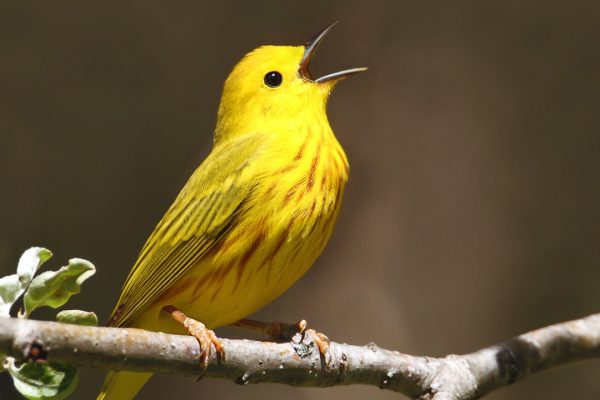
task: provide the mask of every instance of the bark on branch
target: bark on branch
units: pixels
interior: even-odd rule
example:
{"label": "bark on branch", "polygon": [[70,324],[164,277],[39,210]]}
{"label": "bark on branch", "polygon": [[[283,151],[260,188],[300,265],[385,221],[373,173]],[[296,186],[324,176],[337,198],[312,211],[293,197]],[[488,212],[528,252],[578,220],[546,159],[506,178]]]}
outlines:
{"label": "bark on branch", "polygon": [[[575,361],[600,357],[600,313],[588,317],[546,327],[518,336],[499,344],[466,355],[451,355],[441,358],[414,356],[379,348],[374,344],[356,346],[331,342],[328,359],[324,360],[308,335],[302,343],[278,343],[222,339],[226,354],[225,360],[210,359],[207,375],[232,380],[241,384],[265,382],[275,382],[298,386],[327,386],[357,384],[366,384],[402,393],[411,398],[422,400],[458,400],[479,398],[492,391],[543,370]],[[136,329],[97,328],[41,321],[0,318],[0,352],[15,357],[18,361],[47,360],[103,369],[146,371],[196,376],[200,374],[197,342],[193,337],[150,332]]]}

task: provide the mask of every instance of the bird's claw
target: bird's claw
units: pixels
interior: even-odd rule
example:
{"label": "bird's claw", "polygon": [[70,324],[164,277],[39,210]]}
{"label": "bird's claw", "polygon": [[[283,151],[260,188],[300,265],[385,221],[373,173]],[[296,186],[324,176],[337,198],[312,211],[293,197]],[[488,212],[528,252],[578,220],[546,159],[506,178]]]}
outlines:
{"label": "bird's claw", "polygon": [[318,348],[321,356],[327,361],[328,357],[328,351],[330,344],[329,338],[325,335],[312,329],[307,329],[307,320],[301,320],[292,324],[281,322],[275,322],[269,323],[246,319],[235,322],[234,325],[242,328],[258,331],[268,335],[273,340],[277,341],[282,340],[300,344],[305,339],[307,334],[310,336]]}
{"label": "bird's claw", "polygon": [[297,334],[301,335],[300,339],[304,340],[307,335],[311,337],[322,355],[326,355],[325,354],[329,348],[330,339],[326,335],[313,329],[307,329],[307,320],[301,320],[293,324],[277,322],[278,329],[272,337],[287,340],[292,341]]}
{"label": "bird's claw", "polygon": [[212,330],[206,328],[204,324],[188,317],[183,324],[189,334],[197,339],[200,349],[200,365],[202,368],[201,376],[197,379],[201,379],[204,375],[208,366],[208,362],[212,353],[212,346],[214,345],[218,359],[224,359],[225,354],[223,346],[220,340]]}
{"label": "bird's claw", "polygon": [[317,346],[321,355],[327,358],[328,351],[330,346],[330,341],[328,337],[324,334],[320,332],[318,332],[313,329],[306,329],[303,333],[303,339],[307,335],[311,336],[313,341]]}

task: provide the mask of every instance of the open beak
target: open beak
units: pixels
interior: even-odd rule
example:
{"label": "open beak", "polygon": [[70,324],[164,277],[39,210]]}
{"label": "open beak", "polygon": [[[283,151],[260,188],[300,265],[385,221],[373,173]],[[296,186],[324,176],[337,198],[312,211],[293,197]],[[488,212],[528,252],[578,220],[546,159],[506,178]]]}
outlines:
{"label": "open beak", "polygon": [[367,70],[368,68],[365,67],[353,68],[333,73],[324,76],[316,79],[313,78],[310,72],[310,63],[320,43],[331,29],[338,22],[334,22],[316,34],[304,45],[305,51],[299,66],[299,73],[301,77],[311,82],[321,83],[334,80],[341,80],[351,75]]}

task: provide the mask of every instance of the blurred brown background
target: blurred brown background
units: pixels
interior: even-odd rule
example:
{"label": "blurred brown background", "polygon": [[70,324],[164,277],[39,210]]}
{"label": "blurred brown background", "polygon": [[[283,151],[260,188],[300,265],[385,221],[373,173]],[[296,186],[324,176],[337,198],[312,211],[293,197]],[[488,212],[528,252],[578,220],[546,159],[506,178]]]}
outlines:
{"label": "blurred brown background", "polygon": [[[221,87],[226,75],[243,54],[260,44],[300,44],[329,22],[341,21],[320,49],[314,71],[322,74],[346,67],[368,65],[372,70],[338,85],[329,105],[330,122],[349,155],[352,172],[341,217],[329,247],[311,271],[293,289],[254,316],[261,319],[294,321],[302,317],[337,341],[362,344],[372,340],[382,347],[435,356],[472,351],[534,328],[600,311],[600,171],[598,46],[598,4],[592,1],[481,1],[459,2],[351,1],[305,2],[96,2],[3,2],[0,23],[0,274],[13,273],[20,253],[31,245],[43,245],[56,253],[49,265],[56,268],[74,255],[92,260],[99,270],[69,306],[95,310],[105,321],[142,243],[191,173],[209,151]],[[142,399],[184,398],[395,399],[399,396],[370,387],[303,389],[267,384],[241,387],[227,381],[158,376],[144,389]],[[600,362],[593,360],[542,374],[491,395],[490,399],[600,398]],[[104,374],[83,368],[75,399],[93,399]],[[6,375],[0,377],[1,399],[17,398]],[[220,334],[240,336],[240,332],[225,330]]]}

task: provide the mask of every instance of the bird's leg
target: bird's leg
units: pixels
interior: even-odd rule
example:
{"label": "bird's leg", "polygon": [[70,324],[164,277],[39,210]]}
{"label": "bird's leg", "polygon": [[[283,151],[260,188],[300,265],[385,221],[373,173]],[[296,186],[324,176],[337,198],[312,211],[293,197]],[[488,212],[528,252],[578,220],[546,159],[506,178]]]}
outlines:
{"label": "bird's leg", "polygon": [[200,349],[200,364],[205,371],[212,351],[212,344],[215,348],[219,359],[224,359],[224,349],[221,342],[213,331],[206,328],[204,324],[200,322],[188,317],[174,306],[171,305],[163,307],[163,310],[170,315],[173,319],[182,324],[189,334],[197,339]]}
{"label": "bird's leg", "polygon": [[313,340],[319,349],[320,352],[324,357],[329,347],[329,338],[325,335],[312,329],[307,329],[307,324],[306,320],[302,320],[296,323],[291,324],[280,322],[273,322],[269,323],[265,322],[247,319],[243,319],[231,324],[234,326],[260,332],[265,334],[276,340],[284,339],[285,340],[291,341],[297,333],[301,334],[303,339],[308,334]]}

